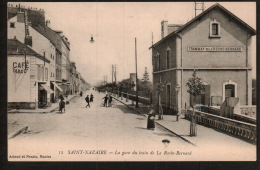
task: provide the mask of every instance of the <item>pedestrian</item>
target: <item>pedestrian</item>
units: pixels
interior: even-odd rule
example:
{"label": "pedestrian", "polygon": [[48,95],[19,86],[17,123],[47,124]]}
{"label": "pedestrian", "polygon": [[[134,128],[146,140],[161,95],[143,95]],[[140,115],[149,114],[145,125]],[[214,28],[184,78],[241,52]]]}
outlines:
{"label": "pedestrian", "polygon": [[87,97],[85,99],[87,103],[86,107],[88,107],[88,105],[90,109],[90,105],[89,101],[90,103],[89,95],[87,95]]}
{"label": "pedestrian", "polygon": [[147,125],[147,129],[151,130],[149,129],[154,130],[155,126],[155,121],[154,123],[155,118],[155,114],[153,109],[151,109],[148,114]]}
{"label": "pedestrian", "polygon": [[80,95],[80,97],[82,97],[82,93],[83,94],[81,90]]}
{"label": "pedestrian", "polygon": [[112,101],[112,97],[113,98],[111,94],[109,96],[109,103],[111,106]]}
{"label": "pedestrian", "polygon": [[64,98],[62,94],[61,94],[59,98],[61,99],[59,100],[64,100]]}
{"label": "pedestrian", "polygon": [[104,99],[104,107],[108,107],[108,102],[109,98],[107,94],[103,99]]}
{"label": "pedestrian", "polygon": [[91,92],[90,98],[90,102],[93,102],[93,98],[94,98],[93,94]]}
{"label": "pedestrian", "polygon": [[62,113],[63,108],[65,113],[65,104],[64,100],[60,100],[59,105],[59,112]]}

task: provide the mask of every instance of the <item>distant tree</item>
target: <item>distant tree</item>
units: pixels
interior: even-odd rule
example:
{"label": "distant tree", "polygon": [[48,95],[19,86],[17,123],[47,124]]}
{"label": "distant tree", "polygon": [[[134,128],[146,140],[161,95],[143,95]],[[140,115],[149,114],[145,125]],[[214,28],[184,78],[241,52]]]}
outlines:
{"label": "distant tree", "polygon": [[163,94],[165,89],[165,83],[161,83],[163,82],[159,83],[158,83],[156,87],[156,90],[158,94],[158,100],[159,110],[159,114],[158,119],[163,119],[163,110],[161,102],[161,94]]}
{"label": "distant tree", "polygon": [[[187,87],[188,85],[188,89],[187,92],[191,95],[195,97],[193,99],[197,97],[197,96],[205,93],[205,85],[203,83],[201,78],[197,77],[197,73],[195,69],[191,77],[186,84]],[[190,132],[190,136],[196,136],[197,134],[196,124],[195,119],[194,102],[193,100],[192,104],[193,102],[192,108],[193,106],[193,112],[191,118]]]}
{"label": "distant tree", "polygon": [[147,69],[147,67],[145,67],[145,70],[143,75],[142,82],[144,84],[148,82],[149,80],[149,73]]}

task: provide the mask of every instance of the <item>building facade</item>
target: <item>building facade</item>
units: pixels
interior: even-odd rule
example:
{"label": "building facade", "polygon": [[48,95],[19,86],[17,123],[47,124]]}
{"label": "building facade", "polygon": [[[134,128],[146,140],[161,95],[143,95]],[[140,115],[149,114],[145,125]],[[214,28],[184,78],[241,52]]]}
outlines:
{"label": "building facade", "polygon": [[8,47],[7,51],[8,55],[8,108],[12,108],[21,109],[19,108],[33,109],[47,105],[49,101],[48,98],[53,92],[49,86],[50,82],[49,69],[50,64],[50,60],[46,59],[43,55],[39,54],[30,47],[16,39],[10,39],[7,41]]}
{"label": "building facade", "polygon": [[[251,54],[251,44],[252,38],[255,34],[255,30],[219,4],[215,4],[193,19],[184,25],[172,25],[168,27],[167,21],[162,21],[161,26],[161,31],[162,39],[152,46],[153,70],[153,82],[155,91],[158,83],[164,83],[164,91],[161,95],[162,104],[165,110],[173,113],[184,108],[185,104],[189,106],[194,100],[196,104],[211,105],[221,105],[226,97],[239,97],[241,105],[251,105],[252,93],[252,77]],[[202,79],[206,89],[205,94],[201,95],[195,99],[187,92],[188,88],[186,84],[191,77],[195,68],[198,76]],[[158,93],[154,93],[154,104],[158,106]],[[175,90],[176,86],[181,86],[180,91]]]}

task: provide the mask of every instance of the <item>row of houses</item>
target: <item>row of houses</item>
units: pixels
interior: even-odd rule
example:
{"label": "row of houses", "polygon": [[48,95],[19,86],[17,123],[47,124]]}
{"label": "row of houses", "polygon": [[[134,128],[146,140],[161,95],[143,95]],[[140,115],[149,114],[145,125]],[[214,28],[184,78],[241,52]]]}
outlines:
{"label": "row of houses", "polygon": [[[161,93],[161,102],[165,111],[170,113],[179,111],[186,106],[194,105],[192,103],[213,106],[219,106],[225,101],[226,97],[235,97],[239,99],[241,105],[252,105],[252,44],[252,37],[256,35],[256,31],[246,23],[219,4],[217,3],[206,10],[194,18],[190,21],[183,25],[175,24],[168,24],[168,21],[161,21],[161,39],[149,48],[152,49],[153,69],[153,83],[155,92],[158,83],[165,83],[164,93]],[[195,68],[197,71],[197,76],[202,79],[206,89],[205,93],[195,98],[188,93],[188,87],[185,85],[192,76]],[[154,92],[153,103],[158,106],[159,94]],[[176,87],[180,87],[179,91],[176,91]]]}
{"label": "row of houses", "polygon": [[75,62],[70,60],[70,43],[67,37],[63,35],[62,31],[50,29],[50,20],[45,20],[45,11],[41,9],[35,9],[23,7],[19,5],[14,6],[9,3],[8,10],[8,39],[7,43],[8,63],[8,108],[23,108],[34,109],[48,106],[58,100],[60,95],[72,95],[88,89],[88,85],[79,72],[77,71]]}

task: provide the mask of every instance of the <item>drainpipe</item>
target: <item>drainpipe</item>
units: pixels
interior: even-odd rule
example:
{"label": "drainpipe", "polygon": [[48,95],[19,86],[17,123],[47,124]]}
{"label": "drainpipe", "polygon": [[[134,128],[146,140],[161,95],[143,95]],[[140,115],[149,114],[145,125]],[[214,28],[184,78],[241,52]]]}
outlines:
{"label": "drainpipe", "polygon": [[181,45],[181,49],[180,54],[181,52],[181,86],[180,84],[181,89],[180,93],[181,97],[181,108],[182,110],[183,102],[183,65],[182,50],[183,50],[182,47],[183,47],[182,38],[178,33],[177,35],[180,39],[181,40],[181,44],[179,45]]}
{"label": "drainpipe", "polygon": [[248,82],[249,84],[248,75],[248,41],[249,37],[250,37],[248,33],[247,32],[246,46],[246,105],[248,105]]}

